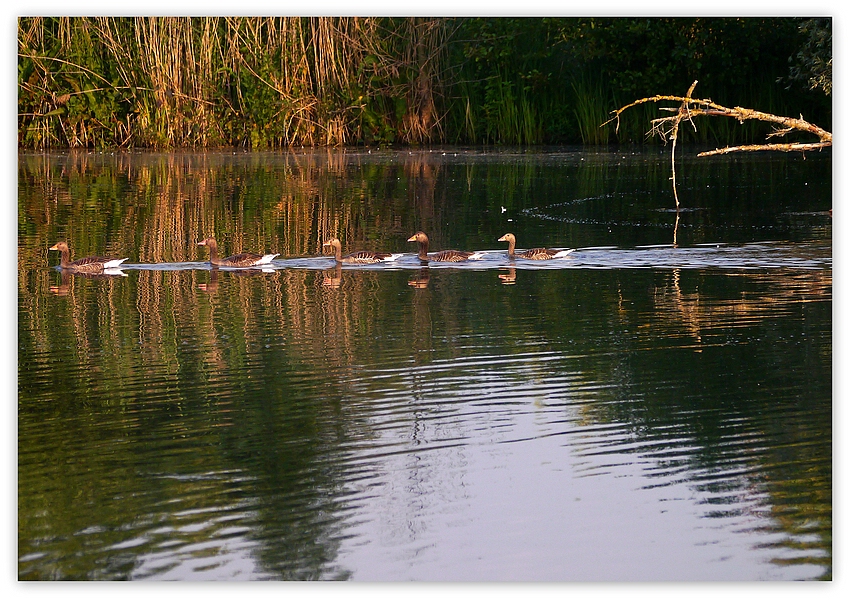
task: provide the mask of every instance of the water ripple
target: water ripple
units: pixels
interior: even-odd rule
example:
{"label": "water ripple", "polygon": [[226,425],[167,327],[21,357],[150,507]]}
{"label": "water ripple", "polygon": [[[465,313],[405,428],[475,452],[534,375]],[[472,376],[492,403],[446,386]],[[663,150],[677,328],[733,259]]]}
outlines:
{"label": "water ripple", "polygon": [[[523,260],[509,260],[504,250],[485,249],[476,251],[484,254],[482,259],[458,263],[427,263],[428,269],[467,269],[478,270],[511,268],[530,270],[591,268],[600,269],[624,269],[643,268],[666,269],[768,269],[783,268],[816,269],[830,268],[832,264],[832,248],[820,243],[759,242],[740,245],[716,243],[687,247],[672,245],[656,245],[631,248],[603,247],[580,248],[563,258],[545,261]],[[287,269],[299,269],[328,271],[336,268],[335,260],[325,257],[299,257],[273,260],[268,266],[245,269],[219,268],[222,272],[266,273]],[[423,264],[414,253],[407,253],[393,263],[381,263],[369,265],[341,265],[342,270],[381,271],[421,269]],[[126,263],[121,266],[126,270],[181,271],[186,270],[213,270],[208,262],[177,262],[173,263]]]}

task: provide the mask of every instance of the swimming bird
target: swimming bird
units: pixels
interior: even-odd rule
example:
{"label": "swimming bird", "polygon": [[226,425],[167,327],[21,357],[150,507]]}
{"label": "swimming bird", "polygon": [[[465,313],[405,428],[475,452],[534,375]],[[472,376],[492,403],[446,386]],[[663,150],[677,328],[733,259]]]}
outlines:
{"label": "swimming bird", "polygon": [[545,248],[533,248],[519,253],[515,253],[516,237],[511,233],[507,233],[497,240],[509,243],[507,256],[511,259],[520,258],[534,260],[546,260],[558,258],[562,258],[574,251],[574,249],[564,250],[556,250]]}
{"label": "swimming bird", "polygon": [[482,258],[483,254],[464,251],[452,250],[445,250],[437,252],[428,255],[429,240],[425,232],[419,231],[409,238],[407,242],[418,242],[419,246],[418,254],[418,258],[423,261],[446,262],[460,262],[468,260],[476,260]]}
{"label": "swimming bird", "polygon": [[118,259],[96,256],[92,256],[81,258],[72,262],[69,260],[70,254],[69,245],[63,241],[55,244],[48,250],[56,250],[60,252],[60,265],[61,269],[81,273],[102,273],[111,271],[120,270],[120,265],[128,258]]}
{"label": "swimming bird", "polygon": [[279,253],[260,255],[248,252],[236,254],[223,259],[218,259],[217,244],[215,238],[209,237],[198,243],[199,246],[208,246],[210,253],[210,262],[213,266],[244,268],[248,267],[268,265]]}
{"label": "swimming bird", "polygon": [[402,256],[402,253],[394,254],[381,252],[365,251],[367,250],[358,251],[342,256],[342,251],[341,242],[336,238],[332,238],[323,243],[323,247],[328,246],[333,247],[335,254],[335,259],[337,263],[361,264],[372,264],[382,262],[392,262]]}

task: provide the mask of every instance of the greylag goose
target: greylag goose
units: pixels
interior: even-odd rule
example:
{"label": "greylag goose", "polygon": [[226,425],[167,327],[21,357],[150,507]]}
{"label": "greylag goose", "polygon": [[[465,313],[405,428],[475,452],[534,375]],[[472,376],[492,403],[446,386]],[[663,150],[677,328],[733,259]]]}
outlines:
{"label": "greylag goose", "polygon": [[419,231],[409,238],[407,242],[418,242],[419,246],[418,253],[418,258],[422,261],[447,262],[460,262],[468,260],[474,260],[482,258],[483,254],[464,251],[452,250],[445,250],[438,252],[428,254],[429,240],[425,232]]}
{"label": "greylag goose", "polygon": [[218,259],[217,244],[215,238],[209,237],[198,243],[199,246],[208,246],[210,253],[210,263],[214,266],[243,268],[267,265],[279,254],[270,254],[260,255],[248,252],[236,254],[223,259]]}
{"label": "greylag goose", "polygon": [[328,246],[333,247],[335,254],[335,259],[337,263],[361,264],[372,264],[382,262],[393,262],[403,254],[393,254],[380,252],[364,251],[357,251],[343,256],[342,251],[341,242],[336,238],[333,238],[323,243],[323,247]]}
{"label": "greylag goose", "polygon": [[120,270],[120,265],[128,258],[118,259],[96,256],[85,257],[74,261],[70,261],[70,252],[68,244],[64,241],[56,243],[48,249],[60,251],[60,265],[61,269],[81,273],[101,273]]}
{"label": "greylag goose", "polygon": [[556,250],[545,248],[534,248],[517,253],[515,251],[516,238],[511,232],[505,234],[497,240],[503,242],[508,242],[508,259],[520,258],[534,260],[546,260],[558,258],[562,258],[574,251],[573,249],[565,250]]}

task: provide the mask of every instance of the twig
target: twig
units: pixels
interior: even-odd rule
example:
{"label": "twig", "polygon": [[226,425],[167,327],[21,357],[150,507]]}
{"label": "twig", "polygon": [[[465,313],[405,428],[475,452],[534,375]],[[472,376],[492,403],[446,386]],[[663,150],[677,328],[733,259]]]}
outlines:
{"label": "twig", "polygon": [[[651,132],[659,135],[664,139],[674,139],[671,135],[678,131],[678,123],[685,119],[692,122],[694,116],[723,116],[737,119],[741,123],[746,120],[758,120],[775,123],[785,128],[774,132],[768,137],[778,137],[795,130],[812,134],[818,137],[819,141],[814,147],[819,148],[831,146],[832,140],[832,133],[801,118],[794,118],[775,115],[741,107],[729,108],[707,99],[691,98],[697,80],[691,86],[686,96],[658,95],[637,100],[612,112],[612,118],[603,123],[600,127],[616,121],[618,130],[620,115],[629,108],[648,102],[673,101],[681,103],[679,108],[662,107],[661,110],[676,111],[675,115],[654,120]],[[736,149],[718,149],[711,153],[726,153],[732,151],[780,150],[786,151],[795,150],[809,150],[809,146],[798,148],[774,148],[770,145],[754,144],[733,147]],[[670,124],[670,129],[664,129],[666,124]]]}
{"label": "twig", "polygon": [[672,179],[674,198],[676,203],[677,215],[679,210],[680,205],[677,192],[675,168],[675,151],[679,125],[682,120],[689,120],[696,130],[692,120],[692,116],[689,110],[689,105],[692,93],[698,81],[694,81],[687,93],[684,100],[681,104],[677,113],[676,117],[673,122],[673,126],[669,136],[672,141],[671,157]]}
{"label": "twig", "polygon": [[696,154],[699,157],[728,154],[733,152],[748,151],[782,151],[784,152],[818,150],[832,146],[831,142],[819,142],[815,143],[800,143],[772,144],[752,145],[728,147],[703,152]]}
{"label": "twig", "polygon": [[650,134],[658,135],[663,141],[672,140],[672,173],[673,189],[677,212],[679,208],[679,201],[676,187],[675,154],[679,125],[682,121],[688,121],[695,127],[693,118],[697,116],[723,116],[737,119],[741,124],[746,120],[757,120],[774,123],[783,127],[768,134],[767,139],[784,136],[793,131],[800,131],[817,136],[819,141],[808,143],[786,143],[752,144],[726,147],[699,153],[698,157],[726,154],[734,152],[755,151],[785,151],[783,152],[818,150],[832,145],[832,133],[806,121],[801,117],[797,119],[775,115],[741,107],[729,108],[715,103],[708,99],[701,99],[691,97],[698,81],[694,81],[685,96],[658,95],[637,100],[612,112],[613,116],[599,127],[615,121],[618,132],[620,115],[629,108],[649,102],[670,101],[680,102],[678,109],[669,107],[660,107],[660,110],[675,112],[672,116],[653,119]]}

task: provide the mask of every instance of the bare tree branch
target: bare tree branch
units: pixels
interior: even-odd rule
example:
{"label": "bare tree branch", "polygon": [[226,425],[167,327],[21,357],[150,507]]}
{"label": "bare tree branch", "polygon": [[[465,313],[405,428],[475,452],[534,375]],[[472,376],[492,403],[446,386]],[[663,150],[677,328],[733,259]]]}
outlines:
{"label": "bare tree branch", "polygon": [[727,154],[734,152],[749,151],[781,151],[785,152],[817,150],[832,146],[831,142],[803,143],[771,144],[753,145],[726,147],[696,154],[700,157]]}
{"label": "bare tree branch", "polygon": [[818,150],[832,145],[832,133],[801,118],[785,117],[741,107],[728,108],[708,100],[691,97],[698,81],[694,81],[685,96],[658,95],[637,100],[612,112],[612,118],[603,123],[600,127],[615,121],[618,132],[620,116],[623,112],[635,106],[650,102],[671,101],[681,103],[678,108],[662,107],[658,109],[676,113],[671,116],[652,120],[650,134],[657,135],[664,141],[672,140],[672,182],[677,211],[679,210],[679,201],[676,187],[675,152],[680,122],[689,121],[696,131],[693,117],[702,116],[728,117],[736,119],[741,123],[747,120],[756,120],[774,123],[780,127],[767,135],[767,139],[782,137],[794,131],[800,131],[814,135],[818,138],[818,142],[802,143],[797,142],[787,143],[751,144],[726,147],[699,153],[700,157],[748,151],[782,151],[786,152]]}

